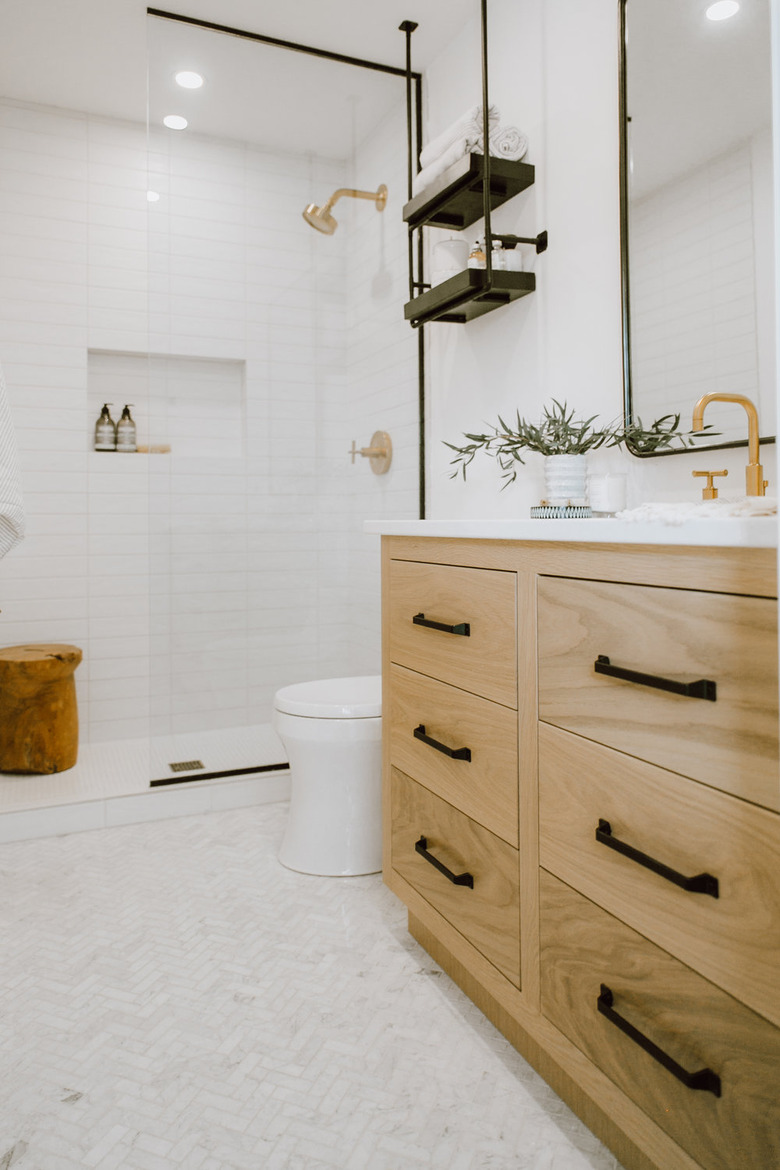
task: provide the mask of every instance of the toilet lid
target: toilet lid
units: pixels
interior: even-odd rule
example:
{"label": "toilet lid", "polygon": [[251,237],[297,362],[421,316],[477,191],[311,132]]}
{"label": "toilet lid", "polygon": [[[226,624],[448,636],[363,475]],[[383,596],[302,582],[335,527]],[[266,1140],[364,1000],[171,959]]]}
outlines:
{"label": "toilet lid", "polygon": [[381,675],[373,675],[321,680],[291,685],[280,689],[275,696],[275,708],[280,712],[313,718],[368,718],[381,716]]}

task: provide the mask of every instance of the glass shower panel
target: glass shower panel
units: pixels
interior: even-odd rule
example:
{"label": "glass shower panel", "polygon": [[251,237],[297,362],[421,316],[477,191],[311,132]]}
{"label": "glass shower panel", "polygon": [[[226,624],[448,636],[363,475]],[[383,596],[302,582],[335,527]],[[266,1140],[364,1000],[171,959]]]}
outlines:
{"label": "glass shower panel", "polygon": [[[416,487],[416,463],[397,448],[404,470],[382,481],[371,474],[366,460],[349,463],[350,440],[366,447],[375,428],[400,427],[408,443],[416,421],[415,338],[402,321],[406,234],[399,214],[405,180],[404,80],[149,17],[149,188],[157,197],[149,201],[149,387],[152,733],[161,738],[159,767],[208,754],[207,770],[256,765],[257,728],[270,724],[274,692],[282,685],[313,678],[378,670],[378,541],[365,554],[362,519],[385,511],[397,491]],[[334,210],[340,228],[330,237],[311,230],[300,214],[309,203],[322,204],[339,187],[375,189],[383,181],[391,187],[391,209],[380,216],[371,203],[343,199]],[[176,70],[187,68],[205,78],[201,90],[181,91],[172,79]],[[387,153],[371,135],[386,120],[392,126]],[[171,113],[188,118],[185,131],[165,128],[162,118]],[[354,613],[372,613],[369,630],[355,625]],[[363,149],[371,156],[367,173],[355,173]]]}

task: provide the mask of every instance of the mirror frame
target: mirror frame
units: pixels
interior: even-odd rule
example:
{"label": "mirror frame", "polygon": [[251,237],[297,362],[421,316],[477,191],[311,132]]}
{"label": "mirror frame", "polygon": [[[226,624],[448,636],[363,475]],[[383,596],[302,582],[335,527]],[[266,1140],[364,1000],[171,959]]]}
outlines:
{"label": "mirror frame", "polygon": [[[629,227],[628,124],[630,120],[627,104],[627,71],[626,10],[629,0],[618,0],[619,116],[620,263],[623,369],[623,411],[625,424],[629,423],[634,414],[631,381],[630,281],[629,274]],[[695,448],[678,448],[647,452],[638,451],[629,442],[625,448],[637,458],[657,458],[694,452],[748,447],[748,438],[720,443],[695,445]],[[760,444],[776,443],[776,435],[758,437]]]}

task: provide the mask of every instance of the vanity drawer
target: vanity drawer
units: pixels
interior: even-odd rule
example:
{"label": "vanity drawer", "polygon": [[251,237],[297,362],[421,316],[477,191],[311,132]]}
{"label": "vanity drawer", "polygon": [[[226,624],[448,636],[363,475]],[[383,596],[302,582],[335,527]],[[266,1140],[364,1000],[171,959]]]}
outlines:
{"label": "vanity drawer", "polygon": [[[540,578],[538,590],[539,618],[539,717],[543,720],[765,806],[780,809],[778,777],[777,628],[776,601],[769,599],[565,578]],[[692,697],[666,689],[708,679],[715,683],[715,699]],[[598,672],[596,662],[603,657],[600,669],[637,672],[646,678],[632,680]]]}
{"label": "vanity drawer", "polygon": [[392,661],[514,708],[517,702],[516,577],[515,573],[418,562],[393,560],[389,569],[389,653]]}
{"label": "vanity drawer", "polygon": [[389,726],[391,762],[463,812],[517,848],[518,844],[518,788],[517,713],[513,710],[398,666],[390,667],[390,691],[384,717]]}
{"label": "vanity drawer", "polygon": [[[780,816],[677,775],[551,727],[539,725],[540,864],[780,1026]],[[709,893],[683,889],[676,881],[707,874],[716,879]],[[621,846],[641,853],[642,859],[618,851]],[[655,862],[666,868],[664,875],[649,867]]]}
{"label": "vanity drawer", "polygon": [[[393,820],[392,839],[392,867],[407,881],[515,986],[520,986],[519,899],[518,853],[505,842],[393,767],[391,771]],[[470,874],[474,885],[455,884],[436,867],[433,858],[454,875]],[[427,859],[415,847],[419,844],[430,855]]]}
{"label": "vanity drawer", "polygon": [[[541,871],[542,1012],[660,1126],[708,1170],[756,1170],[780,1165],[780,1096],[776,1088],[780,1061],[780,1032],[741,1004],[551,875]],[[720,1080],[720,1097],[708,1089],[687,1087],[662,1061],[664,1055],[676,1063],[679,1074],[711,1070]],[[600,999],[604,1008],[639,1032],[631,1036],[597,1007]],[[642,1036],[655,1048],[654,1056],[642,1047]]]}

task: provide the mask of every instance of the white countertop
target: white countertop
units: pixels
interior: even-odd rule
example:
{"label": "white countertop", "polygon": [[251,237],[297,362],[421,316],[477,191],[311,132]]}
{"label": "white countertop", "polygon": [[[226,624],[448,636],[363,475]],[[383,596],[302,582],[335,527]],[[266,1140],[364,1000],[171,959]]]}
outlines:
{"label": "white countertop", "polygon": [[658,521],[633,522],[607,518],[539,520],[534,519],[367,520],[363,529],[368,533],[392,536],[440,537],[521,541],[540,541],[587,542],[610,544],[650,544],[687,546],[776,548],[778,541],[778,516],[687,520],[677,525]]}

